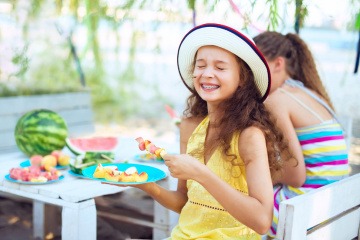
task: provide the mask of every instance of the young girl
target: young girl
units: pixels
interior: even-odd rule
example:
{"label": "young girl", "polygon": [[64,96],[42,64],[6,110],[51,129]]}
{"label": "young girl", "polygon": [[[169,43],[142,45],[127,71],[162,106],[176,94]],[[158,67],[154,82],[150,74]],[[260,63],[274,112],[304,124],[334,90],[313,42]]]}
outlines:
{"label": "young girl", "polygon": [[311,53],[306,44],[298,35],[289,33],[285,35],[275,32],[265,32],[253,38],[269,64],[272,79],[271,94],[264,103],[277,119],[277,123],[288,140],[291,153],[298,160],[298,164],[285,164],[283,174],[274,182],[279,184],[274,188],[274,218],[269,236],[274,237],[276,233],[276,227],[278,220],[278,211],[281,200],[288,199],[311,190],[342,179],[348,175],[348,153],[342,129],[336,118],[330,99],[320,79]]}
{"label": "young girl", "polygon": [[283,140],[279,130],[275,126],[263,103],[268,94],[270,86],[269,70],[265,60],[251,39],[239,32],[227,26],[215,24],[207,24],[196,27],[186,34],[179,46],[177,59],[179,72],[184,84],[192,92],[187,102],[186,116],[182,121],[180,128],[180,155],[165,155],[164,160],[172,176],[178,179],[177,191],[170,191],[161,187],[154,182],[135,186],[143,190],[164,206],[180,214],[179,222],[172,232],[170,239],[258,239],[270,229],[273,212],[273,200],[272,173],[281,168],[282,162],[280,154],[286,155],[287,144]]}

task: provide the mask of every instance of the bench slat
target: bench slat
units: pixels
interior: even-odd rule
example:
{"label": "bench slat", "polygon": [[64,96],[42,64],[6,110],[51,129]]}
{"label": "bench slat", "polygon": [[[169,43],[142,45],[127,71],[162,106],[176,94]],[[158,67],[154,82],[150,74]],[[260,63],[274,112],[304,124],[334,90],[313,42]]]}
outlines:
{"label": "bench slat", "polygon": [[306,238],[307,229],[317,225],[325,221],[333,218],[347,210],[354,208],[360,204],[360,193],[359,189],[360,183],[360,173],[342,180],[312,191],[306,194],[281,202],[280,206],[277,238],[282,239],[300,240]]}
{"label": "bench slat", "polygon": [[[360,225],[360,208],[357,209],[332,222],[327,225],[327,224],[313,232],[308,234],[308,240],[312,240],[325,239],[330,240],[349,239],[353,239],[358,236],[358,233]],[[338,229],[344,230],[342,231]]]}
{"label": "bench slat", "polygon": [[[63,117],[67,124],[70,125],[79,123],[84,122],[92,122],[93,118],[93,113],[90,105],[86,107],[69,109],[64,110],[60,110],[52,109],[54,110],[62,117]],[[8,115],[1,116],[0,133],[6,132],[11,131],[9,132],[14,132],[17,123],[20,118],[24,113],[23,112],[18,114]]]}
{"label": "bench slat", "polygon": [[[24,113],[33,109],[41,108],[52,109],[59,109],[57,110],[66,109],[70,109],[75,108],[81,106],[88,106],[91,101],[91,95],[87,92],[76,92],[72,93],[52,94],[37,95],[33,96],[9,97],[2,97],[0,98],[3,105],[0,109],[0,114],[1,116],[17,114]],[[31,104],[28,103],[31,102]]]}

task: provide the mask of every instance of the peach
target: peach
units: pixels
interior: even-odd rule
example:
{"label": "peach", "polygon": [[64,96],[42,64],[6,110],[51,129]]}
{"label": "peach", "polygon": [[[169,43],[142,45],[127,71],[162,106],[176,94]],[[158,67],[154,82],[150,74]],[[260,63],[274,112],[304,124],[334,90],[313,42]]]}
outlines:
{"label": "peach", "polygon": [[119,180],[120,175],[118,174],[121,172],[108,173],[110,172],[105,172],[104,176],[105,180],[110,181],[118,182]]}
{"label": "peach", "polygon": [[48,172],[51,172],[54,168],[55,170],[55,167],[47,163],[44,164],[46,165],[43,165],[44,170]]}
{"label": "peach", "polygon": [[33,166],[40,166],[43,158],[41,155],[35,155],[31,156],[30,160],[30,164]]}
{"label": "peach", "polygon": [[53,151],[52,151],[50,155],[54,156],[56,159],[57,161],[59,158],[62,154],[63,153],[59,150],[55,150]]}
{"label": "peach", "polygon": [[57,161],[56,157],[55,157],[52,155],[47,155],[45,156],[44,156],[42,160],[41,165],[44,166],[48,165],[48,167],[53,166],[51,167],[56,167],[57,163]]}
{"label": "peach", "polygon": [[58,157],[58,162],[57,160],[58,165],[62,166],[66,166],[69,165],[70,161],[70,156],[63,154]]}
{"label": "peach", "polygon": [[96,168],[93,174],[93,177],[96,178],[104,178],[105,176],[105,172],[103,167],[102,164],[99,163]]}
{"label": "peach", "polygon": [[127,174],[126,172],[122,172],[119,178],[120,183],[121,182],[136,182],[136,179],[135,174]]}
{"label": "peach", "polygon": [[136,182],[146,182],[148,179],[148,174],[145,172],[143,172],[139,174],[136,174],[136,178],[135,176]]}

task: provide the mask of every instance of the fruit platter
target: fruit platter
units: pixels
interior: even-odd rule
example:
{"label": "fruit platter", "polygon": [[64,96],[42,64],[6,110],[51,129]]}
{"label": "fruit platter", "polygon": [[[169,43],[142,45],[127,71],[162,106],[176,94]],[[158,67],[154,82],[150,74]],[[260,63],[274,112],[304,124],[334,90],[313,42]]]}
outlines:
{"label": "fruit platter", "polygon": [[64,177],[60,171],[55,168],[50,169],[49,171],[45,170],[44,170],[39,166],[31,166],[27,167],[19,167],[11,168],[9,174],[5,176],[5,179],[9,181],[14,182],[28,184],[44,184],[56,182],[63,179]]}
{"label": "fruit platter", "polygon": [[145,165],[128,163],[110,163],[106,164],[100,164],[92,166],[85,168],[82,172],[84,177],[95,180],[109,183],[113,184],[128,185],[133,185],[146,183],[151,182],[155,182],[165,178],[167,176],[165,172],[157,168]]}
{"label": "fruit platter", "polygon": [[60,170],[68,166],[70,161],[70,156],[64,153],[60,150],[54,150],[49,154],[44,156],[40,155],[34,155],[30,157],[31,158],[20,163],[20,167],[15,167],[10,169],[9,174],[5,176],[5,179],[9,181],[14,182],[26,184],[46,184],[56,182],[63,179],[64,177]]}

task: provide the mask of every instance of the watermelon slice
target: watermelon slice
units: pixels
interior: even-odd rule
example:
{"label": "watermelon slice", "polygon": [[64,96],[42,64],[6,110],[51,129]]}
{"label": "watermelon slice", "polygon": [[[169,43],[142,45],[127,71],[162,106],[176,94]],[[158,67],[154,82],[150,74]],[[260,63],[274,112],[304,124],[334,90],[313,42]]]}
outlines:
{"label": "watermelon slice", "polygon": [[90,138],[67,138],[66,141],[66,145],[69,149],[70,151],[76,155],[79,155],[84,154],[91,151],[92,152],[96,151],[101,152],[109,152],[114,151],[118,143],[118,139],[115,137],[94,137]]}

